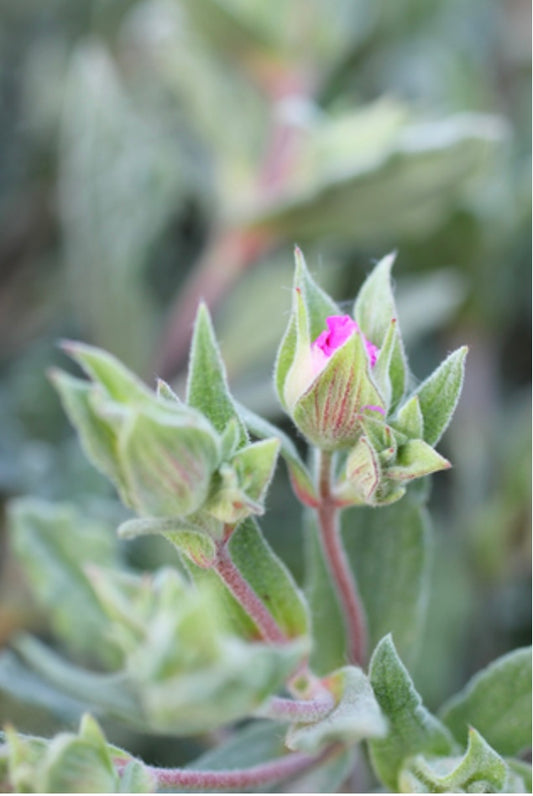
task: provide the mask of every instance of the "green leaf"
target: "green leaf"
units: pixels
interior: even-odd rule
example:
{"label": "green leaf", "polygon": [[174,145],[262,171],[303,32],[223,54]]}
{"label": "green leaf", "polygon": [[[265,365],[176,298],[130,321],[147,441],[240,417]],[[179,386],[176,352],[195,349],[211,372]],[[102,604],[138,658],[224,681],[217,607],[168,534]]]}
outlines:
{"label": "green leaf", "polygon": [[105,739],[94,719],[84,716],[79,736],[68,734],[60,734],[51,741],[41,765],[40,784],[43,792],[54,793],[105,793],[117,791],[118,780]]}
{"label": "green leaf", "polygon": [[433,447],[439,440],[448,426],[457,405],[463,384],[465,359],[469,348],[464,346],[451,354],[417,389],[414,394],[418,397],[424,421],[424,440]]}
{"label": "green leaf", "polygon": [[280,429],[241,405],[238,405],[239,412],[250,432],[255,436],[261,438],[275,437],[280,440],[280,454],[286,462],[291,482],[296,495],[307,505],[317,505],[318,499],[310,473],[300,457],[292,440]]}
{"label": "green leaf", "polygon": [[442,720],[450,729],[459,742],[465,743],[469,725],[475,727],[498,753],[505,755],[516,755],[531,744],[531,648],[522,648],[514,651],[498,659],[473,677],[463,690],[449,700],[441,709],[439,713]]}
{"label": "green leaf", "polygon": [[121,659],[120,652],[112,638],[106,636],[107,620],[95,596],[85,570],[86,565],[93,564],[109,566],[117,562],[117,544],[113,533],[103,523],[89,519],[73,505],[66,503],[50,503],[40,499],[21,498],[10,502],[8,509],[8,525],[12,548],[22,566],[34,594],[41,605],[45,607],[54,632],[73,651],[86,654],[101,662],[116,665]]}
{"label": "green leaf", "polygon": [[271,549],[255,521],[247,520],[239,526],[230,539],[229,548],[232,559],[242,575],[269,609],[276,621],[289,637],[307,636],[309,629],[309,618],[307,604],[288,569]]}
{"label": "green leaf", "polygon": [[62,345],[63,349],[79,363],[92,380],[102,386],[111,399],[127,405],[141,405],[154,399],[150,389],[115,357],[109,353],[98,348],[77,342],[66,341]]}
{"label": "green leaf", "polygon": [[354,572],[367,617],[370,650],[388,633],[392,633],[399,652],[404,660],[411,661],[418,652],[420,637],[424,622],[428,585],[429,556],[431,529],[427,513],[409,494],[399,502],[378,509],[358,507],[343,513],[343,538],[348,557]]}
{"label": "green leaf", "polygon": [[486,742],[476,730],[470,729],[468,736],[468,746],[465,754],[462,758],[446,757],[429,758],[419,755],[407,761],[399,776],[400,793],[494,793],[507,792],[506,784],[510,776],[509,768],[504,761]]}
{"label": "green leaf", "polygon": [[[309,629],[309,618],[307,604],[288,569],[271,549],[255,521],[249,517],[233,532],[229,545],[231,556],[235,564],[245,579],[267,607],[279,625],[289,637],[307,636]],[[193,565],[187,565],[194,579],[200,584],[209,584],[215,595],[234,632],[246,638],[257,639],[258,632],[254,624],[215,572],[208,570],[201,570]]]}
{"label": "green leaf", "polygon": [[337,704],[327,716],[314,724],[297,724],[290,727],[287,734],[286,743],[289,748],[313,754],[321,750],[324,746],[334,743],[352,744],[368,738],[382,738],[387,732],[387,723],[376,700],[368,679],[361,669],[349,666],[331,674],[326,681],[327,688],[337,697]]}
{"label": "green leaf", "polygon": [[430,445],[420,439],[408,440],[406,444],[399,447],[396,461],[394,465],[387,468],[386,474],[388,478],[400,481],[409,481],[451,467],[450,463],[433,449]]}
{"label": "green leaf", "polygon": [[319,536],[316,514],[306,510],[304,518],[305,560],[305,593],[310,609],[313,644],[310,661],[312,669],[318,674],[323,675],[343,665],[347,656],[344,621],[336,590],[326,563]]}
{"label": "green leaf", "polygon": [[395,257],[394,253],[386,256],[377,264],[366,280],[359,292],[354,307],[354,317],[365,337],[381,349],[386,343],[389,330],[393,321],[396,332],[390,343],[393,350],[388,355],[390,364],[388,370],[391,394],[390,399],[392,406],[396,405],[401,399],[405,391],[407,376],[407,364],[402,341],[397,322],[397,311],[391,285],[391,271]]}
{"label": "green leaf", "polygon": [[131,724],[138,721],[140,713],[139,704],[129,689],[122,672],[110,674],[89,671],[68,662],[48,647],[36,639],[22,634],[13,643],[14,648],[35,672],[65,693],[78,700],[86,702]]}
{"label": "green leaf", "polygon": [[532,793],[532,765],[523,761],[511,758],[507,758],[506,760],[510,773],[507,792],[518,792],[518,788],[522,786],[524,787],[524,792],[528,793]]}
{"label": "green leaf", "polygon": [[391,637],[387,635],[378,645],[372,657],[370,665],[370,681],[377,700],[389,724],[389,732],[385,739],[371,740],[369,744],[371,761],[377,774],[385,786],[396,792],[399,787],[398,777],[406,759],[420,753],[440,755],[448,755],[454,751],[452,736],[444,726],[425,709],[408,673],[398,656]]}
{"label": "green leaf", "polygon": [[118,535],[125,540],[148,534],[156,534],[164,537],[199,567],[207,568],[213,564],[216,558],[216,545],[212,538],[200,528],[189,522],[178,517],[168,518],[148,518],[127,520],[118,527]]}
{"label": "green leaf", "polygon": [[324,369],[294,406],[293,415],[294,421],[301,431],[312,443],[325,450],[333,450],[340,447],[349,447],[357,441],[361,430],[361,412],[365,406],[383,406],[383,400],[369,376],[368,361],[361,336],[354,333],[334,352]]}
{"label": "green leaf", "polygon": [[198,308],[191,345],[187,386],[187,404],[196,408],[208,418],[219,433],[223,432],[229,422],[233,420],[238,423],[240,444],[246,444],[248,436],[229,391],[225,369],[216,339],[210,316],[206,305],[202,303]]}
{"label": "green leaf", "polygon": [[130,506],[143,516],[166,516],[191,514],[202,506],[206,499],[210,488],[211,478],[219,462],[219,450],[218,441],[208,429],[180,413],[161,411],[132,415],[121,432],[119,443],[119,455],[131,500]]}

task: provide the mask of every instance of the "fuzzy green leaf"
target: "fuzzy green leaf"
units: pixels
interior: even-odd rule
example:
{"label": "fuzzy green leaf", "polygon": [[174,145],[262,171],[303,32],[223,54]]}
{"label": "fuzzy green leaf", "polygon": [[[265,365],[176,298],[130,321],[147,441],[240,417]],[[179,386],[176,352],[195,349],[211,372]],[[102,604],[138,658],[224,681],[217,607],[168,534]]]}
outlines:
{"label": "fuzzy green leaf", "polygon": [[294,287],[300,290],[307,312],[309,320],[309,333],[312,342],[325,328],[325,322],[327,317],[331,315],[337,315],[339,311],[338,305],[331,299],[325,291],[320,288],[311,276],[306,264],[303,254],[297,246],[295,252],[296,269],[295,270]]}
{"label": "fuzzy green leaf", "polygon": [[119,651],[112,638],[106,637],[105,632],[108,623],[89,582],[85,567],[89,565],[110,566],[118,562],[117,545],[113,532],[102,523],[90,519],[73,505],[66,503],[50,503],[40,499],[20,498],[10,503],[8,509],[8,525],[12,548],[20,563],[37,600],[47,611],[53,630],[67,647],[76,652],[90,655],[100,662],[116,665],[120,660]]}
{"label": "fuzzy green leaf", "polygon": [[439,440],[449,424],[457,405],[463,384],[465,359],[468,349],[464,346],[451,354],[417,389],[414,394],[418,397],[424,421],[424,440],[433,447]]}
{"label": "fuzzy green leaf", "polygon": [[327,686],[337,698],[337,704],[327,716],[314,724],[297,724],[290,727],[287,734],[286,743],[288,748],[314,754],[329,744],[338,742],[348,744],[355,743],[367,738],[381,738],[386,734],[387,724],[377,703],[368,679],[361,669],[349,666],[331,674],[327,679]]}
{"label": "fuzzy green leaf", "polygon": [[378,645],[372,657],[370,665],[370,681],[377,700],[389,724],[389,732],[384,739],[372,740],[369,745],[372,764],[377,774],[385,786],[396,792],[399,787],[398,777],[406,759],[421,753],[440,755],[448,755],[454,752],[454,744],[451,734],[440,722],[425,709],[420,698],[406,669],[398,656],[391,637],[387,635]]}
{"label": "fuzzy green leaf", "polygon": [[229,391],[224,364],[218,346],[208,309],[203,302],[198,308],[191,345],[187,389],[187,404],[199,410],[208,418],[219,433],[223,432],[229,422],[233,420],[238,423],[240,444],[246,444],[248,437]]}
{"label": "fuzzy green leaf", "polygon": [[427,757],[419,755],[407,761],[399,776],[400,793],[494,793],[507,792],[506,785],[510,777],[510,772],[505,762],[486,742],[476,730],[470,729],[468,737],[468,746],[465,754],[462,758],[446,757]]}
{"label": "fuzzy green leaf", "polygon": [[516,755],[531,744],[531,648],[523,648],[512,652],[498,659],[473,677],[463,690],[449,700],[440,711],[440,717],[460,742],[465,742],[469,726],[474,726],[501,755]]}
{"label": "fuzzy green leaf", "polygon": [[386,633],[392,633],[399,652],[404,660],[411,661],[418,652],[420,636],[424,621],[428,584],[429,553],[431,540],[431,531],[428,514],[409,494],[399,502],[379,509],[358,507],[345,512],[343,519],[343,536],[346,550],[355,574],[362,600],[366,611],[371,650]]}
{"label": "fuzzy green leaf", "polygon": [[232,460],[231,464],[237,475],[240,488],[252,501],[263,502],[274,473],[281,442],[276,438],[270,438],[249,445],[238,452]]}

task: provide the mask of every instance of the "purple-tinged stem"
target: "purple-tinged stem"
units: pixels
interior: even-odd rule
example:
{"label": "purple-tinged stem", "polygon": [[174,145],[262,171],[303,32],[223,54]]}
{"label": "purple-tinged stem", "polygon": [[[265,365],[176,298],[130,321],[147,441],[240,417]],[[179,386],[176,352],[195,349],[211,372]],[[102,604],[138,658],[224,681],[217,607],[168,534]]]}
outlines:
{"label": "purple-tinged stem", "polygon": [[364,613],[359,597],[355,580],[342,543],[339,518],[339,509],[331,493],[331,455],[321,451],[319,487],[321,501],[317,513],[322,545],[339,597],[345,620],[348,639],[348,650],[350,662],[363,667],[366,661],[367,634]]}
{"label": "purple-tinged stem", "polygon": [[276,782],[299,774],[319,763],[331,754],[331,747],[319,756],[313,756],[301,753],[293,753],[258,765],[243,769],[223,770],[168,769],[155,767],[147,767],[149,772],[156,778],[158,787],[168,788],[173,787],[187,788],[193,790],[207,791],[222,789],[231,789],[239,791]]}
{"label": "purple-tinged stem", "polygon": [[255,592],[241,574],[232,559],[226,541],[218,544],[217,557],[214,567],[219,576],[256,625],[263,639],[273,644],[285,644],[290,640]]}
{"label": "purple-tinged stem", "polygon": [[322,694],[314,699],[304,700],[296,700],[274,696],[269,699],[267,703],[256,712],[257,717],[258,716],[276,720],[305,723],[313,723],[327,716],[331,711],[335,705],[335,700],[331,693],[325,690]]}

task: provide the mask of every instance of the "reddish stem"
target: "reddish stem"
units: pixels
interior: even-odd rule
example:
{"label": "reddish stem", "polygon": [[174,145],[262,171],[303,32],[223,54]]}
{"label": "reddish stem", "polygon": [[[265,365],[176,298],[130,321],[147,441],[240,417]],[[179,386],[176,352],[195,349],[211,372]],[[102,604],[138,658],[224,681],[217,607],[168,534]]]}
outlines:
{"label": "reddish stem", "polygon": [[278,720],[293,722],[309,723],[313,723],[327,716],[331,711],[335,705],[335,700],[331,693],[324,690],[320,696],[310,700],[296,700],[274,696],[255,714],[258,716]]}
{"label": "reddish stem", "polygon": [[339,509],[331,493],[331,455],[321,451],[320,479],[319,486],[321,501],[317,513],[322,543],[325,554],[340,600],[346,624],[348,639],[348,650],[350,662],[363,667],[366,660],[367,635],[365,619],[354,576],[350,567],[342,542],[339,518]]}
{"label": "reddish stem", "polygon": [[230,591],[255,623],[264,640],[276,644],[286,644],[289,639],[256,593],[243,577],[231,558],[227,543],[223,542],[218,544],[217,557],[214,567],[216,571]]}
{"label": "reddish stem", "polygon": [[159,787],[181,787],[205,791],[224,789],[233,789],[239,791],[282,780],[296,775],[321,762],[331,754],[331,747],[319,756],[315,757],[301,753],[293,753],[258,765],[243,769],[218,770],[168,769],[153,767],[148,767],[151,774],[155,776]]}

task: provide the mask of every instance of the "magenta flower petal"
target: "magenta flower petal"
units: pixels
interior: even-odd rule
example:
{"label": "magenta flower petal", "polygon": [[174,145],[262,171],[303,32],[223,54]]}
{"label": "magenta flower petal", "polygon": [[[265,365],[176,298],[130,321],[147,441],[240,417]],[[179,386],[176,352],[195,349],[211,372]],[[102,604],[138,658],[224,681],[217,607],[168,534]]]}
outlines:
{"label": "magenta flower petal", "polygon": [[[359,327],[353,319],[348,315],[330,316],[326,318],[327,329],[321,332],[312,345],[313,352],[318,356],[319,361],[324,361],[324,358],[328,358],[355,332],[360,333]],[[371,366],[374,366],[379,352],[379,348],[368,340],[362,335],[369,358]]]}

